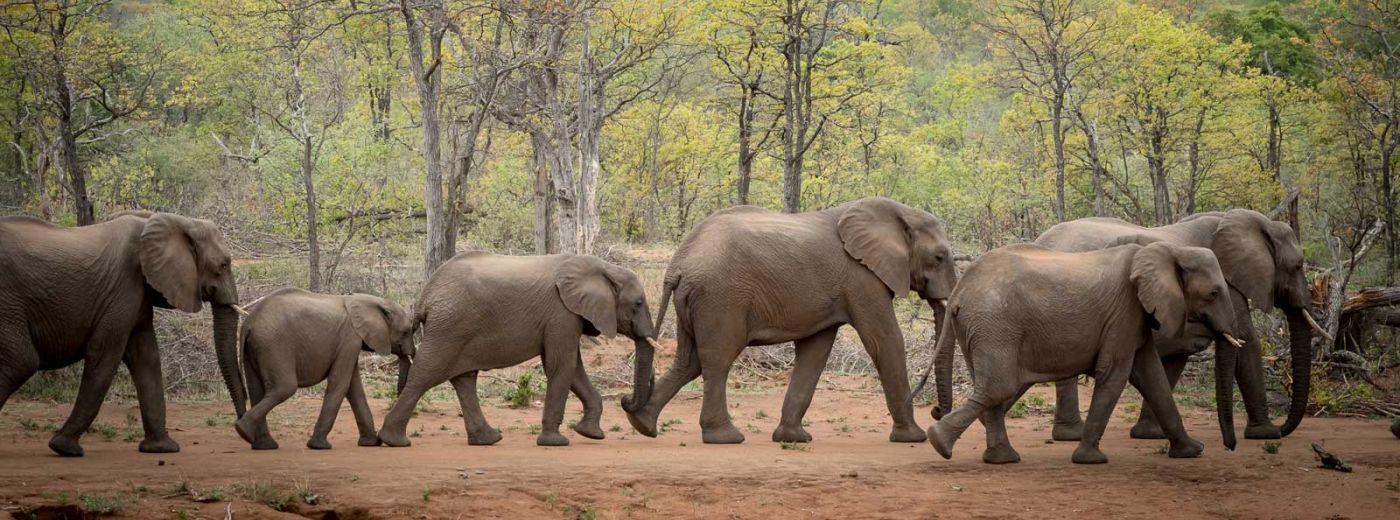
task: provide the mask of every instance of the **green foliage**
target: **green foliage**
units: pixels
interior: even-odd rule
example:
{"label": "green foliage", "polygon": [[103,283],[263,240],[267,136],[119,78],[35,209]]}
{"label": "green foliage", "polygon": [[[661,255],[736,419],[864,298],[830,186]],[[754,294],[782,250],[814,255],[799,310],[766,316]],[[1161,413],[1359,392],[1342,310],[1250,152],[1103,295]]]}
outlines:
{"label": "green foliage", "polygon": [[507,392],[504,397],[512,408],[527,408],[531,406],[533,402],[541,393],[539,385],[534,382],[535,372],[523,372],[516,380],[514,388]]}
{"label": "green foliage", "polygon": [[102,516],[118,515],[123,513],[129,505],[129,501],[128,497],[116,494],[110,495],[83,493],[78,496],[79,504],[86,513]]}

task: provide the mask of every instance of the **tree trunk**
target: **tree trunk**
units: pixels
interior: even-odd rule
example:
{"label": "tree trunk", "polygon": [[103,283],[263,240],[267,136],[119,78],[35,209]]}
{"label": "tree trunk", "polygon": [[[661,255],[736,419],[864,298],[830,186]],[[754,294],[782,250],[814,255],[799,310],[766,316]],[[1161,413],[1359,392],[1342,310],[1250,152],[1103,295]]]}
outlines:
{"label": "tree trunk", "polygon": [[1055,97],[1051,108],[1053,141],[1055,157],[1055,186],[1056,192],[1055,209],[1057,222],[1064,222],[1066,218],[1065,193],[1065,173],[1066,163],[1064,146],[1065,136],[1062,126],[1063,98],[1063,93],[1057,93]]}
{"label": "tree trunk", "polygon": [[530,132],[532,151],[530,162],[530,169],[534,176],[534,226],[535,252],[542,255],[557,251],[553,246],[552,234],[553,208],[554,203],[552,185],[549,172],[549,164],[548,137],[540,132]]}
{"label": "tree trunk", "polygon": [[442,13],[440,4],[430,8],[428,30],[428,35],[433,63],[424,64],[425,54],[423,32],[412,5],[406,0],[400,0],[400,10],[407,28],[406,33],[408,44],[409,64],[417,89],[421,109],[422,142],[425,173],[425,208],[427,215],[427,243],[425,253],[425,276],[429,275],[443,262],[452,256],[455,252],[449,248],[442,184],[440,144],[440,123],[438,112],[440,81],[439,71]]}
{"label": "tree trunk", "polygon": [[62,58],[57,58],[55,63],[54,82],[55,94],[58,104],[58,116],[56,131],[59,145],[58,150],[59,165],[68,180],[67,184],[73,198],[75,215],[79,226],[95,224],[94,210],[86,187],[86,177],[79,158],[71,87],[68,83]]}
{"label": "tree trunk", "polygon": [[743,85],[739,108],[738,163],[737,196],[735,202],[739,205],[748,205],[752,167],[754,155],[751,151],[753,128],[752,98],[753,92],[748,85]]}
{"label": "tree trunk", "polygon": [[1165,162],[1164,136],[1159,133],[1155,133],[1151,138],[1151,153],[1148,158],[1149,168],[1153,187],[1155,220],[1157,225],[1166,225],[1171,223],[1172,210],[1170,204],[1170,197]]}
{"label": "tree trunk", "polygon": [[1076,118],[1086,139],[1086,151],[1090,165],[1094,195],[1093,204],[1093,212],[1096,217],[1107,217],[1108,215],[1105,204],[1106,197],[1104,183],[1105,168],[1102,161],[1100,144],[1097,129],[1097,123],[1087,121],[1081,112],[1076,111]]}
{"label": "tree trunk", "polygon": [[308,249],[308,289],[314,292],[319,292],[322,288],[322,280],[320,264],[320,248],[317,230],[318,226],[317,207],[318,206],[313,177],[314,170],[313,153],[314,145],[311,137],[302,137],[301,170],[306,206],[306,237]]}

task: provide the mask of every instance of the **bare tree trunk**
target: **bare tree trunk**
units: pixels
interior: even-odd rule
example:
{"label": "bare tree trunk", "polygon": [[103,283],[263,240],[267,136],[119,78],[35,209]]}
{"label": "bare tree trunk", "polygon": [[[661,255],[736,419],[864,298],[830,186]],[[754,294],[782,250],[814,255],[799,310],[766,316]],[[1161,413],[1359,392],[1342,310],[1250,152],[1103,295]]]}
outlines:
{"label": "bare tree trunk", "polygon": [[1090,165],[1094,195],[1093,204],[1093,212],[1096,217],[1108,217],[1105,201],[1106,197],[1104,183],[1105,168],[1102,161],[1101,152],[1101,146],[1096,121],[1088,121],[1080,110],[1075,110],[1075,116],[1079,126],[1086,139],[1086,151]]}
{"label": "bare tree trunk", "polygon": [[1166,225],[1171,223],[1172,213],[1165,161],[1164,136],[1158,130],[1154,130],[1150,140],[1151,155],[1147,157],[1153,187],[1155,220],[1157,225]]}
{"label": "bare tree trunk", "polygon": [[1062,222],[1066,221],[1065,186],[1065,170],[1066,166],[1065,151],[1065,133],[1063,129],[1063,120],[1062,116],[1064,100],[1063,92],[1057,92],[1052,101],[1051,113],[1052,119],[1052,138],[1055,156],[1055,185],[1056,191],[1055,210],[1057,222]]}
{"label": "bare tree trunk", "polygon": [[313,151],[314,147],[312,137],[304,136],[300,144],[302,148],[301,159],[301,175],[303,183],[306,206],[306,237],[308,248],[308,288],[314,292],[319,292],[322,288],[322,280],[320,262],[320,246],[318,238],[318,232],[317,199],[313,180],[314,166]]}
{"label": "bare tree trunk", "polygon": [[751,151],[753,130],[752,91],[748,85],[743,85],[739,108],[738,171],[736,204],[741,205],[748,205],[752,167],[754,155]]}
{"label": "bare tree trunk", "polygon": [[[407,28],[409,66],[416,84],[420,103],[421,116],[423,156],[425,172],[425,208],[427,215],[427,243],[425,253],[425,276],[430,274],[456,252],[450,248],[443,196],[441,166],[439,105],[441,46],[443,16],[441,4],[430,4],[428,25],[422,28],[413,7],[408,0],[400,0],[400,10]],[[427,28],[432,63],[425,64],[423,28]]]}
{"label": "bare tree trunk", "polygon": [[1198,113],[1191,142],[1188,145],[1188,187],[1185,195],[1184,214],[1189,215],[1196,213],[1196,196],[1201,181],[1200,177],[1203,173],[1203,167],[1201,155],[1201,142],[1205,119],[1206,109],[1202,108]]}
{"label": "bare tree trunk", "polygon": [[553,247],[552,233],[553,209],[554,204],[549,169],[548,137],[539,132],[530,132],[532,151],[530,162],[530,169],[534,176],[534,230],[535,250],[536,254],[547,254],[558,250]]}
{"label": "bare tree trunk", "polygon": [[597,199],[600,164],[599,138],[602,130],[602,113],[605,96],[604,90],[607,78],[600,77],[593,64],[593,56],[589,41],[591,25],[585,16],[581,40],[581,48],[578,66],[579,87],[577,135],[579,162],[578,193],[578,217],[575,250],[570,252],[581,254],[592,254],[597,236],[600,231],[600,217]]}

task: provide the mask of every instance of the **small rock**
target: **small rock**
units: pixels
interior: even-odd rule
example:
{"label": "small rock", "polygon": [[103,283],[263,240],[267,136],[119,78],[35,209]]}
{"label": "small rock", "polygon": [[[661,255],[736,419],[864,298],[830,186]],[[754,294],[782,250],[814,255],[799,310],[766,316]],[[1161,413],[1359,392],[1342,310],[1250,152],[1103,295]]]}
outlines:
{"label": "small rock", "polygon": [[484,475],[486,472],[483,470],[478,470],[475,470],[475,474],[480,475]]}
{"label": "small rock", "polygon": [[162,460],[158,460],[157,466],[164,466],[166,465],[166,461]]}
{"label": "small rock", "polygon": [[847,472],[842,474],[841,476],[847,478],[855,478],[859,477],[857,471],[852,470],[854,471]]}

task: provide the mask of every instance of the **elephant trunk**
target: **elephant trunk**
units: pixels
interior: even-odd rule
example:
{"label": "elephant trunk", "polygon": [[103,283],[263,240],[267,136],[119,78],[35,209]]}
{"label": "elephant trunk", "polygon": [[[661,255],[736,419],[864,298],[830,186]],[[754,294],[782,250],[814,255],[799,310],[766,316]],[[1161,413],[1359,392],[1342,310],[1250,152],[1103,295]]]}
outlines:
{"label": "elephant trunk", "polygon": [[1309,312],[1304,308],[1285,310],[1288,320],[1290,348],[1292,364],[1292,383],[1289,413],[1279,432],[1286,437],[1299,425],[1305,414],[1309,399],[1313,332],[1304,313]]}
{"label": "elephant trunk", "polygon": [[[934,313],[935,329],[935,334],[929,341],[936,346],[938,339],[944,333],[945,313],[946,306],[943,300],[929,300],[928,302]],[[910,394],[909,401],[911,407],[916,397],[922,393],[926,385],[934,366],[932,358],[929,364],[919,379],[913,390]]]}
{"label": "elephant trunk", "polygon": [[635,347],[635,366],[633,395],[623,398],[622,406],[628,413],[635,413],[649,402],[654,383],[654,364],[655,347],[652,338],[640,337],[634,339]]}
{"label": "elephant trunk", "polygon": [[411,359],[408,355],[402,354],[398,354],[398,371],[396,391],[396,396],[401,395],[406,385],[412,365]]}
{"label": "elephant trunk", "polygon": [[1216,339],[1216,401],[1218,420],[1223,442],[1227,449],[1233,451],[1236,445],[1236,439],[1233,418],[1233,399],[1235,380],[1234,376],[1237,366],[1240,348],[1230,338],[1223,336]]}
{"label": "elephant trunk", "polygon": [[[952,376],[954,348],[956,344],[954,326],[955,317],[951,309],[944,312],[945,316],[939,325],[937,345],[934,363],[936,370],[936,379],[938,403],[932,411],[933,418],[940,419],[944,415],[952,411]],[[943,330],[943,326],[947,326],[948,330]]]}
{"label": "elephant trunk", "polygon": [[237,333],[239,322],[239,314],[232,305],[211,304],[215,350],[220,371],[227,387],[238,417],[242,417],[246,410],[246,393],[238,362]]}

